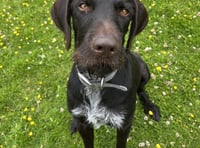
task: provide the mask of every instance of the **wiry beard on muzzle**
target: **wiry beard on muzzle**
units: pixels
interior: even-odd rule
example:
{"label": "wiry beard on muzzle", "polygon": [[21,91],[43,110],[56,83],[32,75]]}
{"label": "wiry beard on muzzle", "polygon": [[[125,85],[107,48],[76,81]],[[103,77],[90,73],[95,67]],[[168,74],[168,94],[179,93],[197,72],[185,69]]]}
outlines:
{"label": "wiry beard on muzzle", "polygon": [[110,56],[105,57],[99,56],[101,55],[96,55],[95,53],[91,51],[90,53],[86,52],[82,52],[81,50],[76,50],[73,55],[73,59],[75,64],[83,71],[88,71],[89,73],[97,75],[102,77],[103,76],[117,69],[120,69],[124,62],[124,58],[120,52]]}

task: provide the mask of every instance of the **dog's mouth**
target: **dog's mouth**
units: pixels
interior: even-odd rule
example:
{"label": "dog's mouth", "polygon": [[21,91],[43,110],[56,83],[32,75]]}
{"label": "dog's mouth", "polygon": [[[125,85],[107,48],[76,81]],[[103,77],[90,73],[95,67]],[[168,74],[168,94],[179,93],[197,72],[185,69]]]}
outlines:
{"label": "dog's mouth", "polygon": [[112,55],[106,56],[103,57],[93,53],[92,51],[91,53],[85,52],[85,53],[79,50],[77,50],[74,52],[73,59],[75,63],[81,71],[91,73],[89,74],[95,75],[99,77],[103,77],[107,74],[110,73],[115,70],[120,68],[123,64],[124,62],[124,58],[122,55],[122,54],[117,53]]}
{"label": "dog's mouth", "polygon": [[98,77],[103,77],[107,74],[113,71],[114,71],[114,67],[113,69],[110,65],[100,64],[98,65],[93,65],[85,67],[78,65],[77,66],[79,67],[80,71],[89,73],[90,75],[94,75]]}

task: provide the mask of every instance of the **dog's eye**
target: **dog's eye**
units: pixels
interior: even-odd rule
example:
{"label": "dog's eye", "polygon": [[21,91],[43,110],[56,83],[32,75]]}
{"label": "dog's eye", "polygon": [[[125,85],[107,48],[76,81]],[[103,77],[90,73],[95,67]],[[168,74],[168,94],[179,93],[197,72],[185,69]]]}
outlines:
{"label": "dog's eye", "polygon": [[85,2],[81,2],[79,5],[79,10],[84,12],[88,12],[91,11],[91,7]]}
{"label": "dog's eye", "polygon": [[120,10],[119,14],[122,16],[128,16],[129,15],[129,11],[128,10],[123,8],[123,9]]}

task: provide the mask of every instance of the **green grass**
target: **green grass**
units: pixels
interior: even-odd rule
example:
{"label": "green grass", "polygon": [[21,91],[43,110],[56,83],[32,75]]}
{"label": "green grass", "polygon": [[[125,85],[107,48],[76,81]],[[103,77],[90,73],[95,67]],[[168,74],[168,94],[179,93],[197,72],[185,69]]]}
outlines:
{"label": "green grass", "polygon": [[[67,52],[64,47],[63,36],[51,21],[49,11],[54,0],[39,0],[35,1],[31,0],[1,0],[0,11],[0,148],[28,148],[55,148],[71,148],[84,147],[78,134],[70,136],[69,131],[69,125],[71,118],[69,114],[66,110],[66,81],[69,75],[71,64],[71,56],[73,49]],[[200,1],[195,0],[185,1],[181,0],[169,1],[165,0],[161,1],[147,0],[143,1],[148,10],[150,19],[149,23],[145,30],[136,38],[133,47],[134,51],[139,52],[148,64],[151,71],[152,77],[147,89],[152,99],[160,106],[162,115],[162,120],[158,123],[146,118],[143,112],[142,106],[138,103],[135,115],[135,120],[128,141],[128,148],[143,146],[153,148],[158,144],[163,148],[167,148],[171,147],[178,148],[184,147],[189,148],[196,148],[200,147],[200,77],[200,31],[199,27],[200,21]],[[107,127],[103,127],[95,132],[95,148],[115,147],[115,131]]]}

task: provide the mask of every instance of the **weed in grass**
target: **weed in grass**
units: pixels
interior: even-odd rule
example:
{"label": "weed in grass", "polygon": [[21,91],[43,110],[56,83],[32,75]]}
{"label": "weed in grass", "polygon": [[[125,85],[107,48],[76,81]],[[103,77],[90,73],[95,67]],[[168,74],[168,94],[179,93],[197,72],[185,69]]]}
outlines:
{"label": "weed in grass", "polygon": [[[57,147],[62,148],[67,147],[71,148],[84,147],[78,134],[71,137],[69,131],[70,116],[67,112],[66,103],[66,82],[72,64],[71,59],[72,50],[65,52],[62,34],[57,29],[53,24],[50,17],[50,8],[54,1],[50,0],[27,1],[21,0],[2,0],[0,7],[0,114],[0,148],[13,147]],[[164,148],[168,147],[185,148],[194,148],[199,147],[200,123],[200,57],[199,59],[200,51],[199,27],[200,17],[200,1],[193,0],[187,1],[178,0],[174,1],[167,1],[143,0],[143,2],[148,9],[150,19],[147,28],[135,40],[133,47],[134,51],[139,53],[145,60],[148,64],[151,72],[151,80],[147,87],[149,94],[155,102],[161,107],[162,118],[161,122],[157,123],[153,121],[147,116],[143,114],[142,106],[138,102],[132,129],[128,139],[128,148],[137,147]],[[101,127],[95,134],[95,147],[99,148],[106,147],[115,145],[115,130],[105,127]]]}

